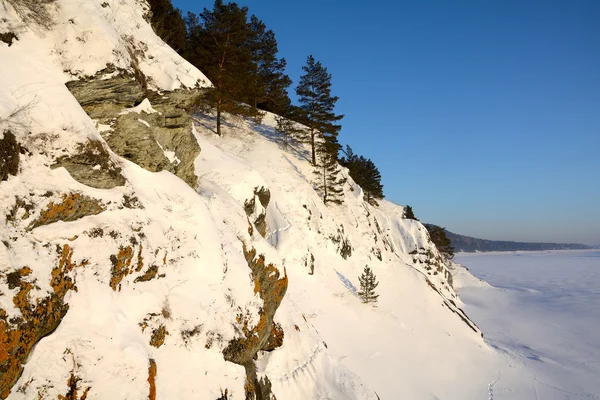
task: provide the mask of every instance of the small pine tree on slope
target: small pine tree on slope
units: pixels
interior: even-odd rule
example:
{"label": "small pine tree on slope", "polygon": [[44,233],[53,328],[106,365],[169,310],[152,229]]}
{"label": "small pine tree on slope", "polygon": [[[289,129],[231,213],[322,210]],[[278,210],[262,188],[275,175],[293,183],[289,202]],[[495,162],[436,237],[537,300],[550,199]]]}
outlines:
{"label": "small pine tree on slope", "polygon": [[363,273],[359,278],[360,287],[361,289],[358,293],[359,297],[362,299],[363,303],[377,302],[379,295],[375,294],[375,290],[378,284],[376,277],[370,268],[366,265],[363,271]]}

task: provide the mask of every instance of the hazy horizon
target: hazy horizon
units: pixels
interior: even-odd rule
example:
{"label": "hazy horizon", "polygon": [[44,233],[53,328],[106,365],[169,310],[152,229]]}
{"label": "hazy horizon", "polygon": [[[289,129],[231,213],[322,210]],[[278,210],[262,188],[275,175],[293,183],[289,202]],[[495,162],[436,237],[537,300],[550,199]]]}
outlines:
{"label": "hazy horizon", "polygon": [[[533,240],[525,239],[521,240],[508,237],[498,236],[492,235],[492,237],[487,237],[475,235],[468,234],[461,232],[456,231],[448,227],[444,227],[449,231],[453,233],[465,236],[488,240],[497,241],[519,242],[534,243],[546,243],[569,244],[581,244],[591,246],[599,246],[600,242],[571,241],[551,240]],[[428,223],[427,221],[423,221],[424,223]]]}

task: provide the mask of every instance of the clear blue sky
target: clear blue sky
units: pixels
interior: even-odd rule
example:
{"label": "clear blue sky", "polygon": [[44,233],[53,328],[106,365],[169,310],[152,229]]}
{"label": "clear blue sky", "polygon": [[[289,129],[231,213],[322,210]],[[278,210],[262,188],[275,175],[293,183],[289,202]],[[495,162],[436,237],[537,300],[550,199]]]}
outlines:
{"label": "clear blue sky", "polygon": [[[441,225],[454,232],[492,239],[600,243],[600,0],[484,1],[382,1],[300,0],[296,1],[250,0],[237,2],[247,6],[275,32],[281,55],[288,60],[288,74],[296,83],[309,53],[322,62],[333,76],[333,92],[340,97],[336,111],[345,115],[340,141],[353,147],[354,151],[372,159],[381,171],[387,200],[412,206],[418,219]],[[212,8],[213,1],[174,0],[174,5],[185,11],[199,12],[205,7]]]}

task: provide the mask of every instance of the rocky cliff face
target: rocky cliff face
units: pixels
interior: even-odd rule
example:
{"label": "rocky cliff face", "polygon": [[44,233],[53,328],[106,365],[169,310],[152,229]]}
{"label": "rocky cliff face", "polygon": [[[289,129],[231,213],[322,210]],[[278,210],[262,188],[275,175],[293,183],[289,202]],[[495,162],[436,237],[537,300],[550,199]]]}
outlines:
{"label": "rocky cliff face", "polygon": [[[98,124],[102,136],[113,151],[120,156],[131,161],[152,172],[166,170],[173,173],[194,188],[197,183],[197,178],[194,173],[194,160],[201,151],[192,133],[190,115],[192,106],[202,94],[201,89],[181,90],[160,93],[144,88],[141,83],[125,71],[107,69],[99,72],[94,78],[67,82],[66,86],[89,116]],[[69,166],[75,164],[78,158],[84,157],[81,153],[61,161],[56,166]],[[92,186],[105,185],[101,179],[89,179],[84,183]],[[71,167],[71,174],[81,177],[80,169]]]}

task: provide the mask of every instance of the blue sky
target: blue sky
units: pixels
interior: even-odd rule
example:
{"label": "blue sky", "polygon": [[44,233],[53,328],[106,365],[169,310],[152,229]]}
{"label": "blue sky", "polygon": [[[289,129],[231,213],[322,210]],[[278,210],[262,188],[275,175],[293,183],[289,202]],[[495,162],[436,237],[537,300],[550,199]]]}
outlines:
{"label": "blue sky", "polygon": [[[600,22],[600,0],[556,1],[441,1],[298,1],[250,0],[237,2],[247,6],[275,32],[281,55],[288,60],[288,74],[296,83],[308,55],[313,54],[333,74],[333,92],[340,97],[336,111],[345,115],[340,141],[374,161],[382,173],[386,198],[400,204],[410,204],[420,220],[441,225],[455,232],[490,239],[600,243]],[[174,5],[184,11],[200,12],[204,7],[212,8],[213,1],[174,0]]]}

